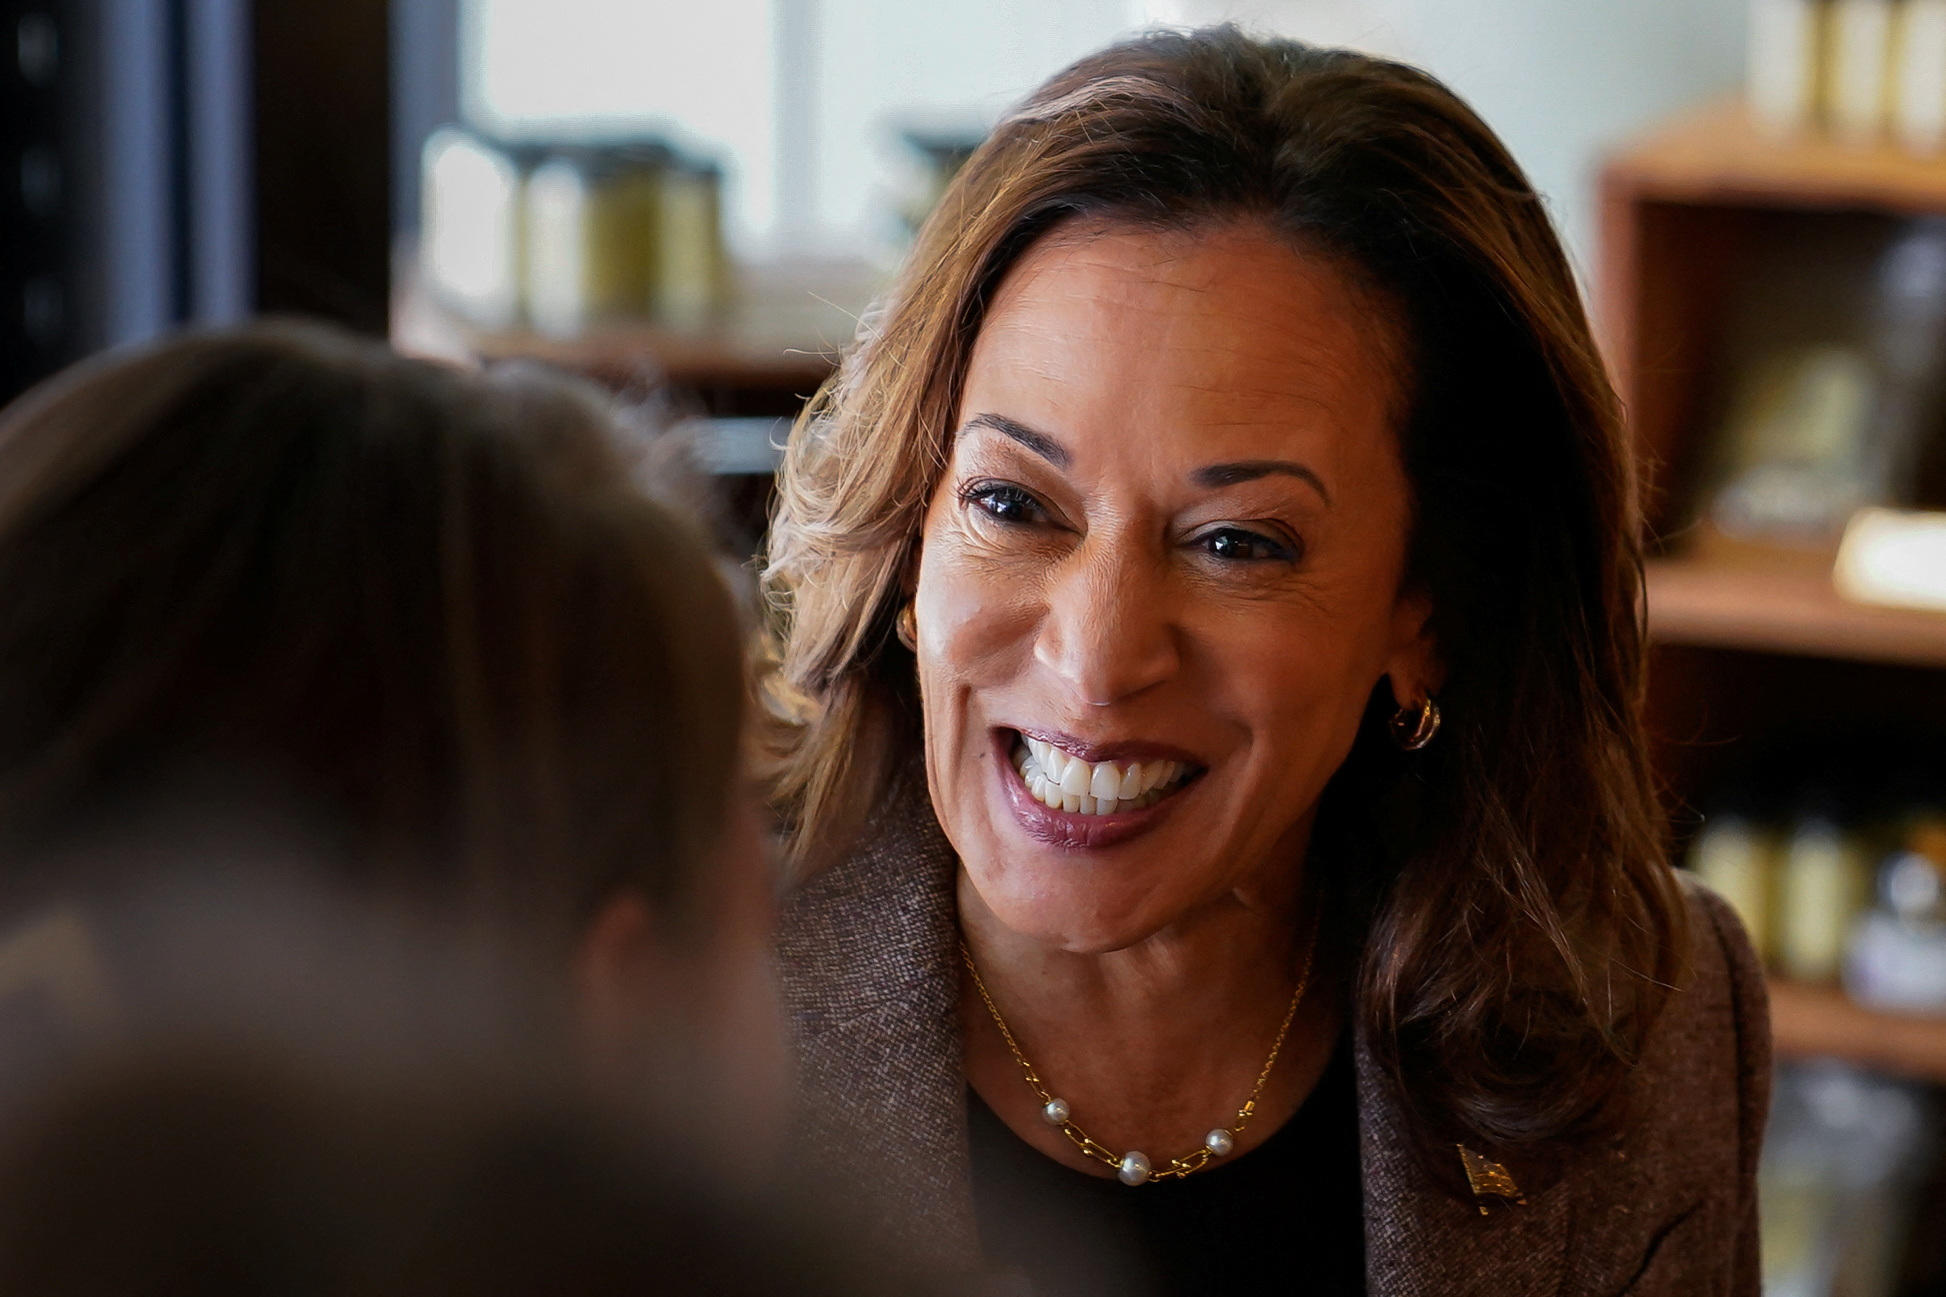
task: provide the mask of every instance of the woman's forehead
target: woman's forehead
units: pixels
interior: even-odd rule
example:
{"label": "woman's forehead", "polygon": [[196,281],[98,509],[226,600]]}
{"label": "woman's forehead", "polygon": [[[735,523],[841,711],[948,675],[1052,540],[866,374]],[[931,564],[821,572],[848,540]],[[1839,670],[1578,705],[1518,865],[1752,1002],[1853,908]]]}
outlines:
{"label": "woman's forehead", "polygon": [[1185,231],[1111,227],[1055,235],[1028,250],[997,291],[973,350],[956,427],[980,412],[1001,413],[1081,438],[1108,431],[1195,431],[1198,440],[1256,440],[1283,428],[1361,439],[1390,429],[1400,382],[1391,322],[1367,293],[1326,257],[1306,255],[1263,226],[1237,224]]}

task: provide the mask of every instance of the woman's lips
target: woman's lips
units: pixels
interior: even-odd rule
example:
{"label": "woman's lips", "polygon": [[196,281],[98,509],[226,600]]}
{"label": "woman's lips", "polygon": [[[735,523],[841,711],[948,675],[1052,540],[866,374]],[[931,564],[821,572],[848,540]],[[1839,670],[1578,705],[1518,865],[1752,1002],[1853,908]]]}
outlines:
{"label": "woman's lips", "polygon": [[1003,796],[1016,820],[1027,835],[1047,845],[1070,850],[1098,849],[1121,844],[1158,826],[1172,811],[1181,796],[1202,772],[1199,766],[1179,773],[1130,809],[1091,814],[1048,806],[1030,790],[1017,764],[1016,752],[1022,741],[1022,731],[996,730],[997,772]]}
{"label": "woman's lips", "polygon": [[1143,740],[1125,740],[1106,742],[1096,742],[1058,731],[1023,726],[1016,729],[1001,728],[995,732],[1007,740],[1005,750],[1010,752],[1013,742],[1022,739],[1036,740],[1060,749],[1067,754],[1091,762],[1165,760],[1174,760],[1193,768],[1200,768],[1195,755],[1172,745]]}

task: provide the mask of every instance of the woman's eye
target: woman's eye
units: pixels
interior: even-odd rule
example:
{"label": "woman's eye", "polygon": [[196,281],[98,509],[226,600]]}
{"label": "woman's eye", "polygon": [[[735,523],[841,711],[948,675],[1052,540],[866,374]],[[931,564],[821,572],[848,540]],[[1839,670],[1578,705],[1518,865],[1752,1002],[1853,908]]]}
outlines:
{"label": "woman's eye", "polygon": [[963,498],[993,518],[1002,522],[1023,524],[1038,521],[1043,515],[1039,501],[1020,487],[988,484],[974,486],[964,493]]}
{"label": "woman's eye", "polygon": [[1198,544],[1212,556],[1227,561],[1238,562],[1292,561],[1298,556],[1292,546],[1263,534],[1236,528],[1220,528],[1199,538]]}

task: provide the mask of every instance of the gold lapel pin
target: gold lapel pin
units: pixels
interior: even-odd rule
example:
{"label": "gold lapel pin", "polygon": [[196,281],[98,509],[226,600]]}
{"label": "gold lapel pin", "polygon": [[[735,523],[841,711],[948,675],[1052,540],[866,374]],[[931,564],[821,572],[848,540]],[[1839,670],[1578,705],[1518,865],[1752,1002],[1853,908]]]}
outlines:
{"label": "gold lapel pin", "polygon": [[1526,1206],[1526,1200],[1512,1175],[1504,1165],[1486,1158],[1463,1145],[1456,1145],[1471,1190],[1482,1215],[1489,1215],[1489,1201]]}

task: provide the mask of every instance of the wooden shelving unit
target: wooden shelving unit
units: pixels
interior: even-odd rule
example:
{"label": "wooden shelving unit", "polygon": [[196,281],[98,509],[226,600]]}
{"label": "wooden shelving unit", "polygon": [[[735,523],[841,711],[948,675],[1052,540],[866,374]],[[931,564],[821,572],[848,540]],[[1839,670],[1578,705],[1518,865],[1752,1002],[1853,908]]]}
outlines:
{"label": "wooden shelving unit", "polygon": [[487,329],[472,324],[441,308],[407,267],[397,271],[391,331],[394,344],[413,353],[471,360],[529,359],[576,372],[621,392],[666,385],[712,415],[734,417],[789,417],[826,381],[856,329],[856,315],[877,291],[878,282],[856,267],[841,276],[807,276],[804,281],[746,283],[715,317],[682,328],[644,320],[597,324],[575,337],[556,337],[524,328]]}
{"label": "wooden shelving unit", "polygon": [[1946,211],[1946,163],[1936,156],[1916,154],[1889,142],[1862,144],[1836,140],[1814,132],[1780,136],[1755,126],[1739,100],[1716,105],[1644,137],[1610,158],[1604,171],[1605,182],[1629,188],[1640,200],[1687,203],[1702,206],[1770,206],[1791,210],[1866,209],[1891,213],[1926,214]]}
{"label": "wooden shelving unit", "polygon": [[1662,559],[1651,562],[1646,573],[1651,636],[1662,644],[1797,655],[1855,662],[1946,668],[1946,613],[1863,605],[1846,600],[1834,590],[1825,565],[1742,566],[1694,559]]}
{"label": "wooden shelving unit", "polygon": [[1716,393],[1710,382],[1722,357],[1726,321],[1739,284],[1760,273],[1765,259],[1828,230],[1869,228],[1920,214],[1946,214],[1946,157],[1916,155],[1888,144],[1857,146],[1810,134],[1779,138],[1753,125],[1739,103],[1712,107],[1643,137],[1612,155],[1601,172],[1598,322],[1605,351],[1623,394],[1644,457],[1653,523],[1666,535],[1686,521],[1687,488],[1698,476],[1699,429],[1707,422]]}
{"label": "wooden shelving unit", "polygon": [[1782,1057],[1801,1059],[1833,1057],[1908,1079],[1946,1086],[1946,1018],[1873,1010],[1856,1004],[1838,990],[1773,979],[1770,988],[1775,1053]]}
{"label": "wooden shelving unit", "polygon": [[839,343],[812,343],[806,337],[758,330],[732,320],[707,328],[679,330],[647,324],[607,326],[574,339],[557,339],[523,330],[469,332],[468,348],[485,359],[529,358],[580,371],[620,387],[647,374],[682,387],[709,389],[723,387],[792,391],[802,398],[815,391],[835,366]]}
{"label": "wooden shelving unit", "polygon": [[[1687,536],[1700,449],[1714,413],[1727,307],[1741,279],[1764,271],[1761,259],[1825,229],[1946,211],[1946,158],[1916,156],[1891,145],[1860,147],[1814,136],[1778,138],[1754,126],[1739,105],[1720,105],[1644,136],[1612,156],[1601,177],[1600,329],[1647,468],[1652,524],[1661,535]],[[1946,744],[1946,615],[1848,603],[1831,587],[1829,556],[1767,557],[1676,544],[1647,570],[1647,616],[1653,649],[1650,704],[1664,776],[1689,806],[1740,746],[1791,733],[1919,729]],[[1946,1085],[1946,1019],[1880,1012],[1857,1006],[1836,989],[1773,981],[1772,1012],[1776,1051],[1783,1057],[1835,1057],[1904,1077]]]}

